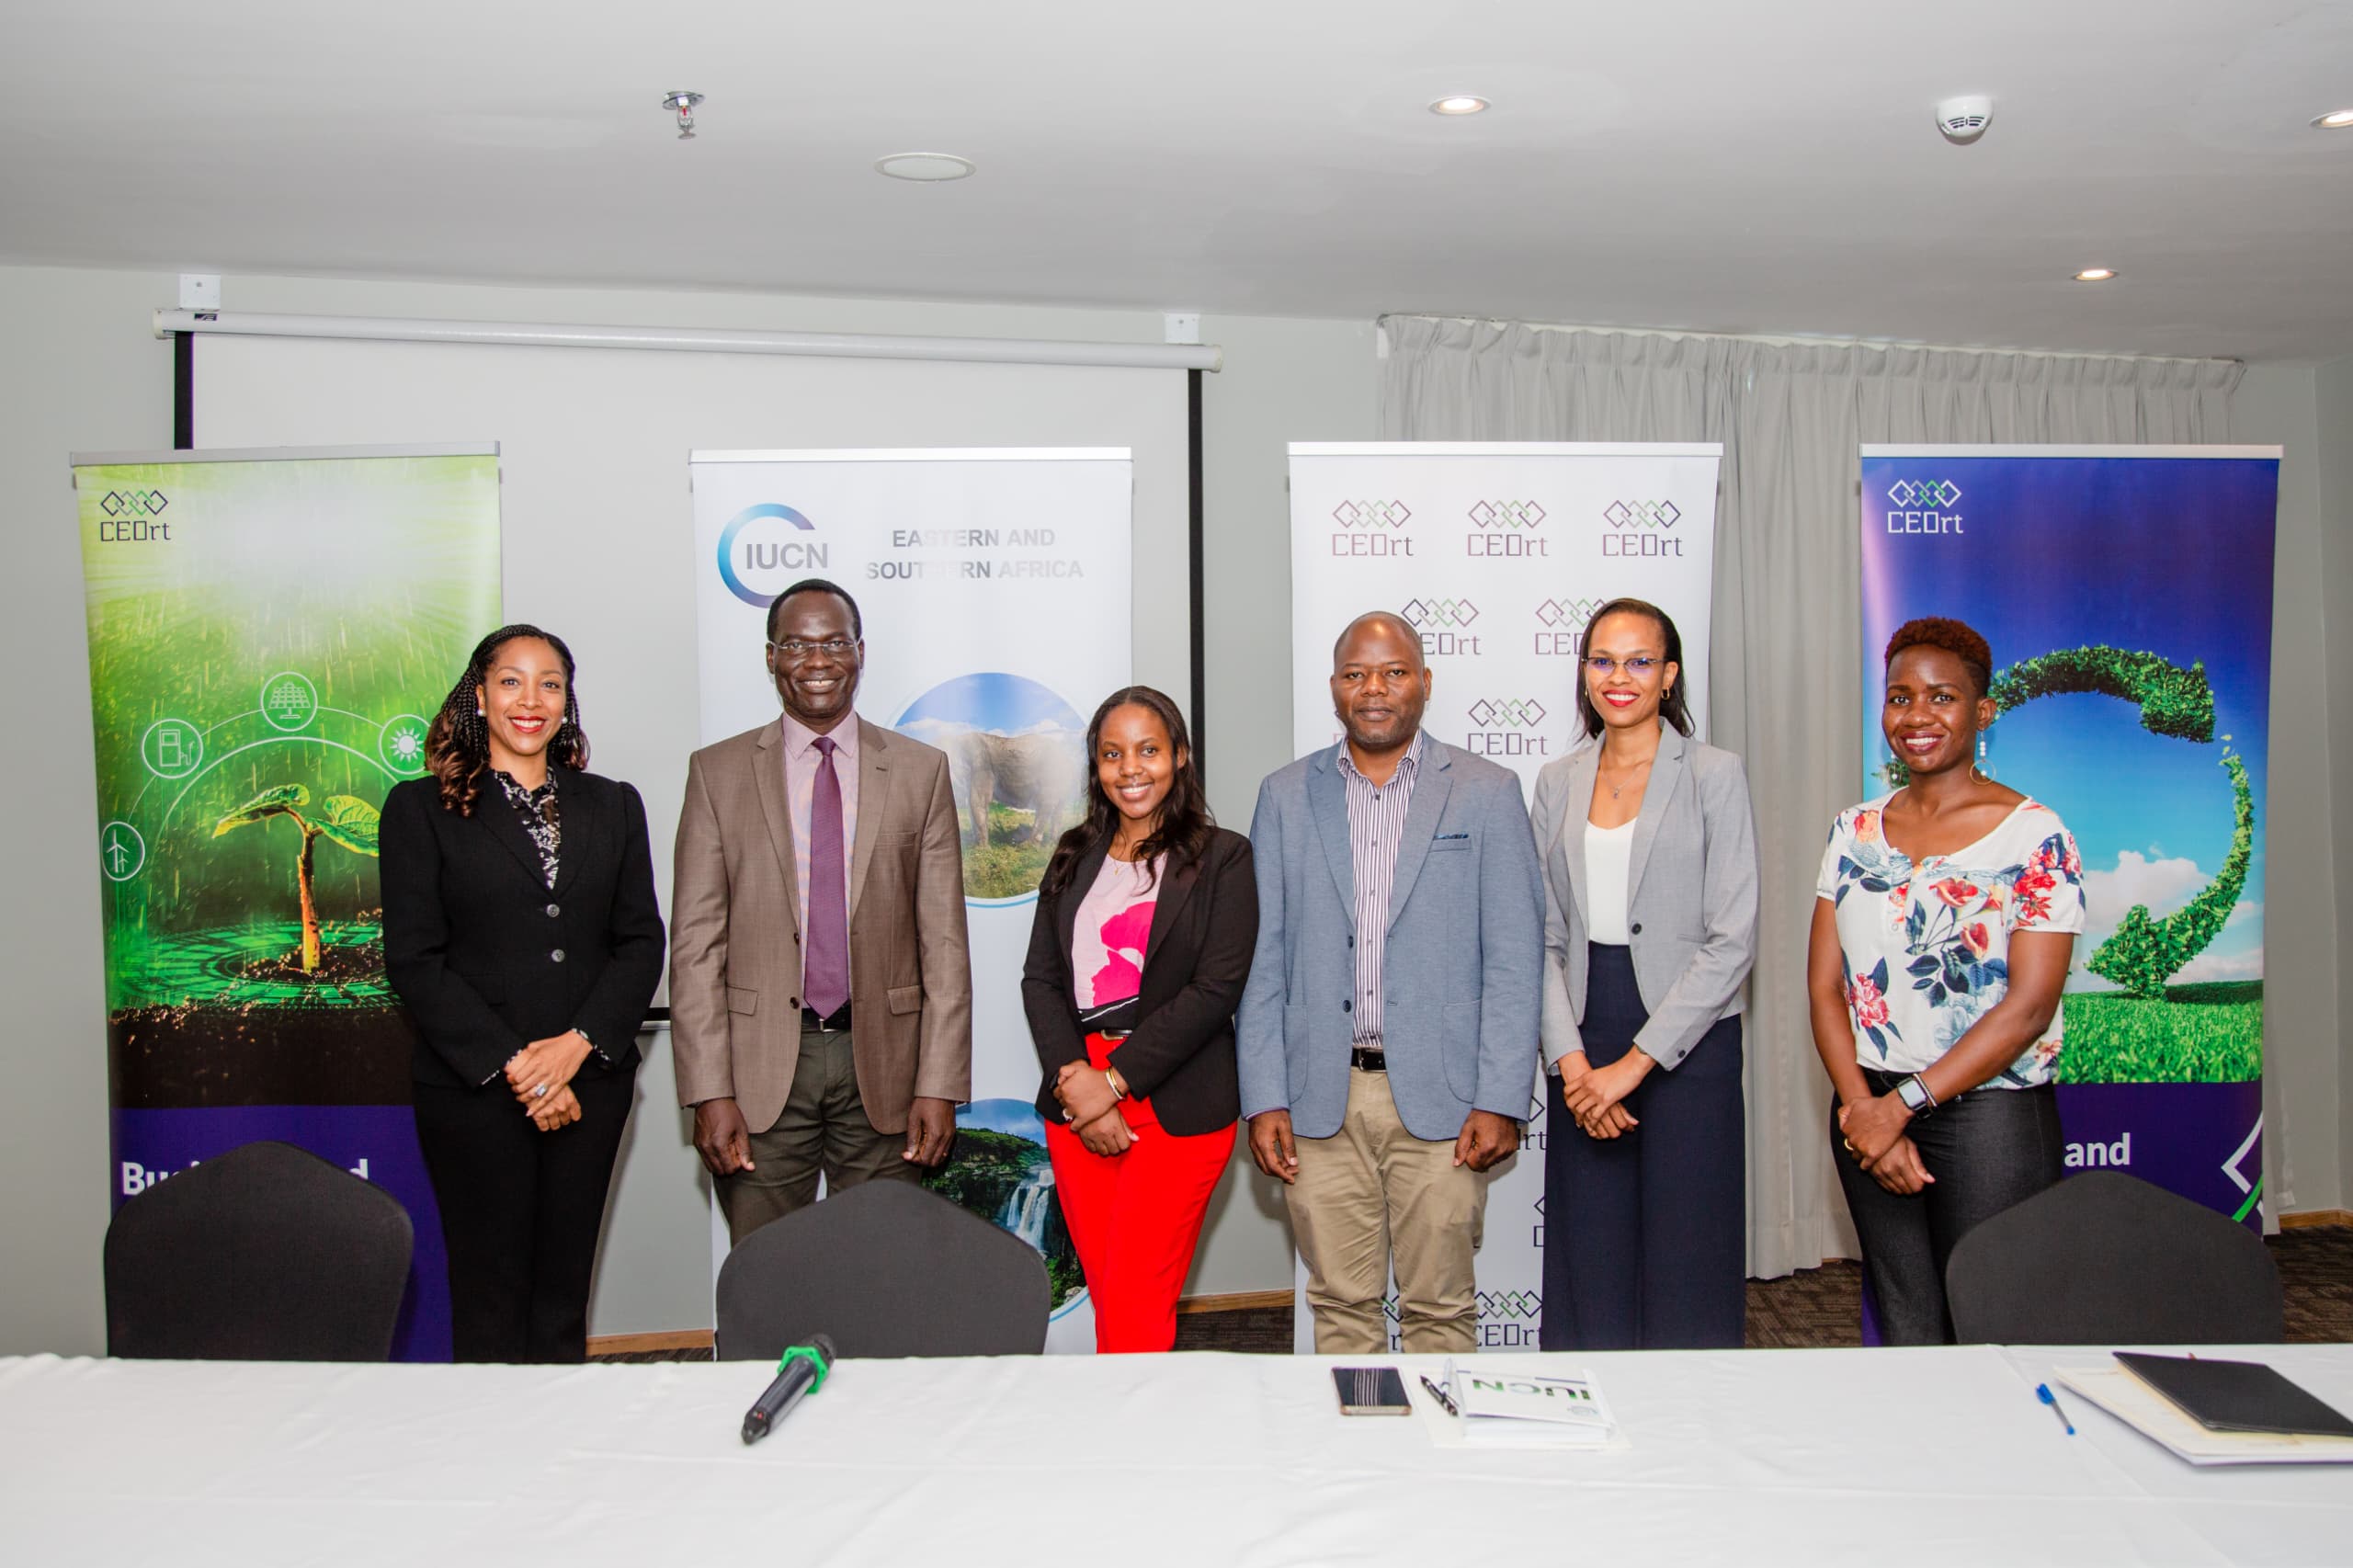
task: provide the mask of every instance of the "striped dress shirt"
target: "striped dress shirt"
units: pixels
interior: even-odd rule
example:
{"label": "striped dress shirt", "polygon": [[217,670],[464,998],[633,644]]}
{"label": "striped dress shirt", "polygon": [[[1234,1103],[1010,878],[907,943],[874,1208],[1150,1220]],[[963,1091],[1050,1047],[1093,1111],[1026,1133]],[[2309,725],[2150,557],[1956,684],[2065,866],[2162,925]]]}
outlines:
{"label": "striped dress shirt", "polygon": [[1345,788],[1355,890],[1353,1040],[1357,1047],[1382,1049],[1382,970],[1392,893],[1408,807],[1424,752],[1423,735],[1417,731],[1387,785],[1378,787],[1356,767],[1346,743],[1339,747],[1338,763]]}

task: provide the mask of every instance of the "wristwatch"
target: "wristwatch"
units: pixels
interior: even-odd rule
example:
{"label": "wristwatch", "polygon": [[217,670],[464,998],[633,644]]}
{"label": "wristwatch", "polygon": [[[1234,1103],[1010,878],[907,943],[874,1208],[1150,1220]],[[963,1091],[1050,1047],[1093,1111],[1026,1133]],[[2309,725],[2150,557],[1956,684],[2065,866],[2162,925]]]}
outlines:
{"label": "wristwatch", "polygon": [[1915,1119],[1924,1119],[1932,1113],[1938,1103],[1920,1074],[1913,1074],[1897,1082],[1894,1091]]}

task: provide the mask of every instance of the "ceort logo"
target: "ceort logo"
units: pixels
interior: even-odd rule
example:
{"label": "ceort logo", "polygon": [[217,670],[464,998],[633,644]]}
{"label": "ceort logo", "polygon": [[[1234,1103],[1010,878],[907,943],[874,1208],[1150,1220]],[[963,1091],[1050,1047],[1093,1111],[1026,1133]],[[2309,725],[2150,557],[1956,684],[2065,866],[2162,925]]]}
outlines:
{"label": "ceort logo", "polygon": [[1475,728],[1466,735],[1466,749],[1478,756],[1518,757],[1549,756],[1550,736],[1526,733],[1543,723],[1548,711],[1533,699],[1481,699],[1469,707],[1467,716]]}
{"label": "ceort logo", "polygon": [[1926,507],[1942,508],[1956,504],[1962,495],[1957,485],[1946,481],[1906,481],[1898,482],[1890,488],[1887,498],[1899,508]]}
{"label": "ceort logo", "polygon": [[1334,556],[1412,557],[1414,540],[1395,531],[1403,529],[1413,514],[1404,502],[1392,500],[1342,501],[1330,515],[1347,531],[1331,535],[1331,552]]}
{"label": "ceort logo", "polygon": [[1549,515],[1536,500],[1481,500],[1469,508],[1466,516],[1478,531],[1464,536],[1466,556],[1530,558],[1549,556],[1549,540],[1527,536],[1527,531],[1538,528]]}
{"label": "ceort logo", "polygon": [[1434,598],[1410,600],[1403,608],[1404,619],[1419,632],[1424,656],[1475,655],[1481,652],[1480,638],[1460,632],[1478,618],[1479,610],[1468,598]]}
{"label": "ceort logo", "polygon": [[1607,600],[1598,597],[1546,598],[1533,611],[1540,628],[1533,633],[1532,652],[1539,656],[1581,658],[1585,629],[1596,610]]}
{"label": "ceort logo", "polygon": [[822,542],[798,538],[793,530],[814,532],[816,526],[794,508],[778,504],[762,502],[744,508],[722,528],[717,546],[717,566],[722,581],[734,597],[763,611],[793,576],[828,565],[828,546]]}
{"label": "ceort logo", "polygon": [[1898,480],[1886,492],[1891,506],[1884,521],[1888,534],[1959,535],[1964,531],[1962,515],[1949,510],[1962,496],[1959,485],[1941,480]]}
{"label": "ceort logo", "polygon": [[99,542],[142,542],[169,540],[169,525],[158,519],[170,503],[161,491],[142,490],[109,491],[97,503],[105,517],[98,524]]}
{"label": "ceort logo", "polygon": [[1601,553],[1606,557],[1680,557],[1683,553],[1684,540],[1662,535],[1653,530],[1672,529],[1680,520],[1682,514],[1671,500],[1618,500],[1603,510],[1602,517],[1617,532],[1601,537]]}

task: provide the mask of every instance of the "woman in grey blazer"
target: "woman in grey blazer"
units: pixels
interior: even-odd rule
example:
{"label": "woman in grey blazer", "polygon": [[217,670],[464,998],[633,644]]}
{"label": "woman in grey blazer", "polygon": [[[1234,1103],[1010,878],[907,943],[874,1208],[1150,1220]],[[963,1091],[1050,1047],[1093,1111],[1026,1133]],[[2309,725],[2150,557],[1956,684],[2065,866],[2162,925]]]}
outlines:
{"label": "woman in grey blazer", "polygon": [[1693,740],[1681,680],[1679,634],[1665,612],[1643,601],[1620,597],[1600,607],[1587,625],[1577,701],[1591,744],[1549,765],[1539,775],[1532,812],[1548,898],[1541,1040],[1549,1074],[1542,1345],[1543,1349],[1737,1347],[1743,1343],[1745,1287],[1745,1133],[1739,989],[1753,962],[1759,884],[1751,808],[1740,758]]}

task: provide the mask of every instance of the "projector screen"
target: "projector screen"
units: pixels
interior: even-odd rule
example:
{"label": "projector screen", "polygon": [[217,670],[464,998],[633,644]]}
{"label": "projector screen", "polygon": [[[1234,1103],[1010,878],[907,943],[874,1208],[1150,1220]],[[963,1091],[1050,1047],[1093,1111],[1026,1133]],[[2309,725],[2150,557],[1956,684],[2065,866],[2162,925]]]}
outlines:
{"label": "projector screen", "polygon": [[[690,450],[881,448],[1129,448],[1133,457],[1133,589],[1130,620],[1134,675],[1192,710],[1188,379],[1184,370],[794,358],[711,353],[197,335],[192,395],[194,444],[210,449],[497,442],[500,450],[505,619],[540,624],[567,640],[579,664],[577,687],[595,771],[635,783],[646,799],[663,906],[669,907],[669,851],[689,753],[698,738],[693,523],[687,466]],[[750,643],[741,656],[756,666],[763,651]]]}

